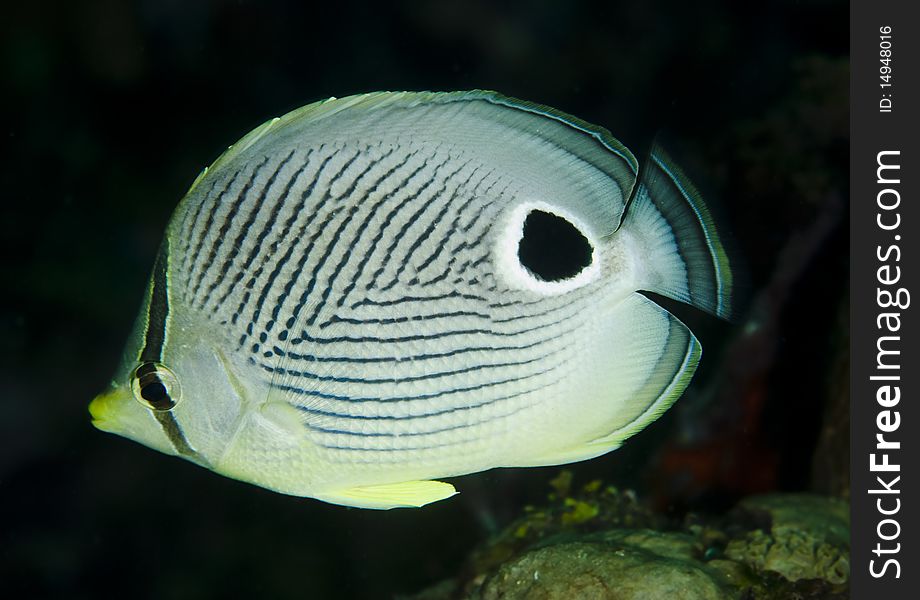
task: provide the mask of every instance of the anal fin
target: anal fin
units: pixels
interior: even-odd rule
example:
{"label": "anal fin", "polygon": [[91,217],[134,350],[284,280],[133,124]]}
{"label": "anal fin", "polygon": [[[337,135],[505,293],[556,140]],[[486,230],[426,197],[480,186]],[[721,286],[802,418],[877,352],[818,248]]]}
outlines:
{"label": "anal fin", "polygon": [[430,503],[449,498],[457,493],[453,485],[444,482],[429,480],[396,483],[354,487],[315,495],[317,499],[331,503],[354,507],[383,510],[387,509],[420,507]]}

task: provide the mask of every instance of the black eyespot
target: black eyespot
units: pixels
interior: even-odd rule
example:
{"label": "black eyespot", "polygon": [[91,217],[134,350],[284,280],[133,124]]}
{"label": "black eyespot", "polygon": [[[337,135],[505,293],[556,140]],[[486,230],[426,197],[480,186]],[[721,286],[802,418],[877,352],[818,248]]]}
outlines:
{"label": "black eyespot", "polygon": [[136,368],[132,375],[132,388],[135,397],[143,406],[156,411],[168,411],[175,407],[181,397],[181,390],[178,379],[174,373],[164,365],[154,362],[145,362]]}
{"label": "black eyespot", "polygon": [[557,281],[573,277],[591,264],[593,248],[587,238],[569,221],[559,216],[539,210],[532,210],[524,221],[522,237],[519,244],[518,255],[521,265],[528,269],[536,278],[545,281]]}

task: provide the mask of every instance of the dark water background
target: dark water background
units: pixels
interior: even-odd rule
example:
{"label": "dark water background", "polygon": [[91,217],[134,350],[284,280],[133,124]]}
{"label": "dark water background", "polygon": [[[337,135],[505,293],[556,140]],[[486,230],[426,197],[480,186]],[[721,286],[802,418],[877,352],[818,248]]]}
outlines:
{"label": "dark water background", "polygon": [[157,245],[172,210],[200,170],[240,136],[267,119],[321,98],[383,89],[438,90],[485,88],[556,107],[608,128],[638,154],[665,128],[675,157],[720,212],[747,266],[750,302],[735,325],[686,310],[677,311],[704,343],[703,365],[685,397],[665,416],[613,454],[573,467],[577,481],[597,477],[621,487],[633,486],[642,498],[669,515],[722,511],[747,494],[773,490],[809,490],[844,495],[847,485],[847,219],[848,3],[828,0],[761,2],[377,2],[346,9],[344,3],[87,0],[7,4],[0,23],[3,117],[0,238],[0,590],[28,598],[381,597],[418,590],[457,571],[468,551],[530,504],[541,503],[558,468],[501,470],[453,479],[461,495],[420,510],[365,512],[284,496],[230,480],[91,428],[85,405],[107,384],[138,308]]}

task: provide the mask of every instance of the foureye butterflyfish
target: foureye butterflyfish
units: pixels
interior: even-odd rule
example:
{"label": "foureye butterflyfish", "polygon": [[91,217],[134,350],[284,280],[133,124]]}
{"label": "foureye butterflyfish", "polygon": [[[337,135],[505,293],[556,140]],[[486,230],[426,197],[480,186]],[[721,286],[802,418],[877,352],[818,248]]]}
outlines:
{"label": "foureye butterflyfish", "polygon": [[700,358],[700,345],[689,328],[639,290],[674,298],[725,318],[731,311],[732,270],[709,214],[690,182],[655,148],[641,167],[632,153],[605,130],[551,108],[483,91],[447,93],[375,93],[315,103],[263,124],[231,147],[198,177],[172,216],[161,244],[139,318],[111,387],[89,405],[95,426],[232,477],[287,494],[365,508],[419,506],[454,495],[454,486],[435,479],[505,467],[553,465],[588,459],[610,452],[662,414],[685,390]]}

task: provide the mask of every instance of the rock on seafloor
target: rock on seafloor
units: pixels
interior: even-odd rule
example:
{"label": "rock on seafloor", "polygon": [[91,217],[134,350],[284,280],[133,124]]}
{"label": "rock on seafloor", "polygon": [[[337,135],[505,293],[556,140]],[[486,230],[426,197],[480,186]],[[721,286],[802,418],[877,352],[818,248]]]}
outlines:
{"label": "rock on seafloor", "polygon": [[603,599],[621,599],[664,597],[679,600],[717,600],[725,597],[729,589],[720,582],[719,573],[694,559],[694,538],[678,533],[660,533],[648,530],[614,530],[573,541],[557,543],[532,550],[500,566],[496,572],[485,580],[476,597],[486,600],[501,599],[561,599],[566,598]]}
{"label": "rock on seafloor", "polygon": [[841,500],[806,494],[776,494],[750,498],[741,502],[738,509],[749,512],[762,511],[769,515],[771,524],[769,532],[759,529],[747,532],[743,537],[730,541],[724,551],[728,558],[749,565],[757,570],[777,572],[790,581],[821,579],[833,584],[843,584],[849,580],[849,505]]}
{"label": "rock on seafloor", "polygon": [[472,553],[462,574],[411,597],[415,600],[580,599],[628,600],[663,598],[680,600],[713,599],[768,600],[792,598],[809,599],[842,599],[848,597],[849,559],[848,504],[842,499],[806,494],[776,494],[746,498],[726,515],[710,517],[688,516],[683,523],[670,522],[646,509],[631,492],[622,492],[595,482],[573,492],[570,477],[563,475],[552,482],[556,490],[545,507],[531,508],[488,543]]}

